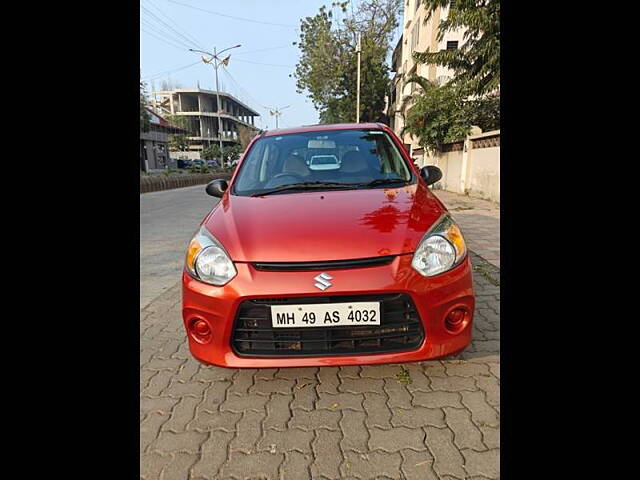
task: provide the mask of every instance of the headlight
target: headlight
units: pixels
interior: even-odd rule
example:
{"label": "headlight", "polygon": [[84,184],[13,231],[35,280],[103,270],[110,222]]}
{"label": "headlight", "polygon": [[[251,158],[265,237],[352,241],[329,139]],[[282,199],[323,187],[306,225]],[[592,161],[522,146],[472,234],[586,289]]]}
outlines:
{"label": "headlight", "polygon": [[424,276],[433,276],[447,271],[460,263],[464,258],[466,254],[466,244],[459,228],[448,213],[445,213],[424,236],[420,242],[414,254],[412,262],[412,267]]}
{"label": "headlight", "polygon": [[203,225],[190,242],[187,250],[186,261],[186,269],[189,274],[195,278],[203,282],[218,286],[223,286],[236,276],[237,272],[232,261],[222,246],[208,231]]}

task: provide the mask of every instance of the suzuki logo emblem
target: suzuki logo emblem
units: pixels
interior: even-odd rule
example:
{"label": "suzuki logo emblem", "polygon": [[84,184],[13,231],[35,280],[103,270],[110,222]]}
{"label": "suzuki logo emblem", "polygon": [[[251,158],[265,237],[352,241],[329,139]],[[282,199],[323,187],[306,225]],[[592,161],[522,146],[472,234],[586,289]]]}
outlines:
{"label": "suzuki logo emblem", "polygon": [[317,281],[314,286],[323,291],[330,287],[333,284],[329,281],[333,279],[332,278],[329,274],[325,273],[321,273],[313,279]]}

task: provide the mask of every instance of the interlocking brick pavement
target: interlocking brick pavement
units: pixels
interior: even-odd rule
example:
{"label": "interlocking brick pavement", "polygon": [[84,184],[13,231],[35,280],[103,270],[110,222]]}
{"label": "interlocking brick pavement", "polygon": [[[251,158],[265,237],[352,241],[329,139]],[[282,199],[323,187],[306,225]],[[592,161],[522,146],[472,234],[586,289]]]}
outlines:
{"label": "interlocking brick pavement", "polygon": [[[202,366],[190,356],[182,326],[180,310],[180,283],[174,286],[142,310],[140,329],[140,461],[141,477],[146,480],[219,479],[368,479],[499,479],[500,377],[500,342],[499,269],[471,252],[477,300],[473,343],[460,355],[442,360],[398,365],[251,370],[238,370]],[[401,383],[396,375],[405,368],[412,383]]]}

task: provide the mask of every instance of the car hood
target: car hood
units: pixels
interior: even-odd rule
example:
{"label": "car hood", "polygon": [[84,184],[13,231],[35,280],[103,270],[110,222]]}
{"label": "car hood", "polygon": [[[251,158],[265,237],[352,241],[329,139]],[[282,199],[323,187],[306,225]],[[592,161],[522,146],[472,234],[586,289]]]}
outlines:
{"label": "car hood", "polygon": [[259,197],[246,197],[227,194],[204,221],[205,226],[222,244],[235,262],[295,262],[343,260],[412,253],[426,231],[445,211],[444,207],[427,188],[419,184],[398,188],[350,190],[275,194]]}

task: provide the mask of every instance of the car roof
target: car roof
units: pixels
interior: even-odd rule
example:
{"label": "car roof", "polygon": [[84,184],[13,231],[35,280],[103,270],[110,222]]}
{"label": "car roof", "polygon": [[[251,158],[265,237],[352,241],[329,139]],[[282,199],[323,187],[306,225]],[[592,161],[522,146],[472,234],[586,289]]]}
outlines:
{"label": "car roof", "polygon": [[297,133],[319,132],[335,130],[362,129],[383,129],[385,125],[378,123],[340,123],[338,124],[320,124],[303,126],[291,128],[269,130],[263,133],[262,136],[266,137]]}

